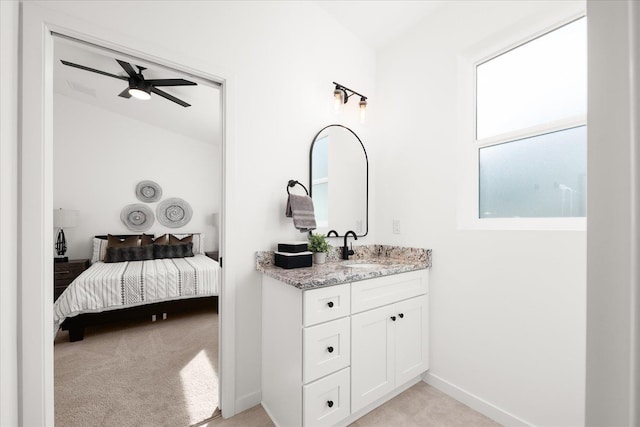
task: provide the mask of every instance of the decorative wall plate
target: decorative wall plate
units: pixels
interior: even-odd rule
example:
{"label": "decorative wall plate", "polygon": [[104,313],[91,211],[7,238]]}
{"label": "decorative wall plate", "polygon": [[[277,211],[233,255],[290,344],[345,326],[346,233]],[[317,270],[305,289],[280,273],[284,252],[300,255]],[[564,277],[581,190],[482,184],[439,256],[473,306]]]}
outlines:
{"label": "decorative wall plate", "polygon": [[152,226],[155,220],[153,212],[148,206],[141,204],[132,204],[124,207],[121,212],[120,218],[127,228],[132,231],[146,231]]}
{"label": "decorative wall plate", "polygon": [[156,183],[152,181],[146,180],[138,183],[136,187],[136,196],[140,201],[148,203],[159,201],[162,196],[162,190],[160,186]]}
{"label": "decorative wall plate", "polygon": [[192,216],[192,209],[188,202],[179,198],[170,198],[162,201],[156,208],[156,214],[159,222],[166,227],[174,228],[178,228],[188,224]]}

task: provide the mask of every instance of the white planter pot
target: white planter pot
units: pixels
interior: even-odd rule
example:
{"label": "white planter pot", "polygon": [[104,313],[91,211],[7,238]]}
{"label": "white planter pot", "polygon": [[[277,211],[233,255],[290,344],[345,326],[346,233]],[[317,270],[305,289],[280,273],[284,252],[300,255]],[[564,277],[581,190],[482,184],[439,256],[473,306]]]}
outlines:
{"label": "white planter pot", "polygon": [[328,255],[324,252],[316,252],[313,254],[314,258],[314,263],[317,264],[324,264],[326,261],[326,255]]}

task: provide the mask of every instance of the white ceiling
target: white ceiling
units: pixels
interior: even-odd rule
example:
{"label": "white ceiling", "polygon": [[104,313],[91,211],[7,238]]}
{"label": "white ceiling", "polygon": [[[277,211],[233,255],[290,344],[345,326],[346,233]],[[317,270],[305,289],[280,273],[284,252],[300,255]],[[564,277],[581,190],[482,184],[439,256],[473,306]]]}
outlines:
{"label": "white ceiling", "polygon": [[[192,138],[218,145],[221,141],[220,88],[212,83],[161,66],[63,38],[55,38],[54,92],[79,101]],[[439,0],[405,1],[315,0],[316,4],[326,11],[341,24],[365,43],[375,49],[382,47],[406,29],[433,12],[446,1]],[[197,82],[198,86],[166,87],[161,89],[191,104],[186,108],[153,94],[151,100],[141,101],[134,98],[125,99],[117,95],[128,86],[126,81],[63,65],[60,59],[110,73],[125,76],[125,72],[115,60],[116,58],[148,68],[143,73],[147,79],[162,78],[183,78]]]}
{"label": "white ceiling", "polygon": [[359,38],[366,44],[376,49],[381,48],[406,29],[414,25],[445,3],[445,0],[417,0],[411,1],[399,0],[395,1],[391,0],[354,0],[316,0],[315,3],[333,16],[336,20]]}
{"label": "white ceiling", "polygon": [[[54,52],[54,92],[71,98],[160,128],[208,143],[219,144],[221,140],[220,91],[218,85],[161,66],[134,59],[127,56],[65,39],[56,37]],[[127,81],[63,65],[60,59],[113,74],[127,76],[115,58],[129,62],[133,65],[139,65],[149,68],[142,72],[146,79],[165,78],[182,78],[196,82],[198,86],[166,87],[158,88],[192,105],[188,107],[184,107],[152,93],[150,100],[143,101],[132,98],[126,99],[117,95],[128,86]]]}

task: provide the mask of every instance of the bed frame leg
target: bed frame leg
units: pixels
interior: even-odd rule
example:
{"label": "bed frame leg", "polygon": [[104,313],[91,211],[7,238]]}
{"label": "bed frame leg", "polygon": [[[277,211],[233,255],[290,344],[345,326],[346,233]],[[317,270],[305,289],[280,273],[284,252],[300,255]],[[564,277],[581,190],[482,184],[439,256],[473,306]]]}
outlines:
{"label": "bed frame leg", "polygon": [[69,328],[69,341],[71,342],[82,341],[84,338],[84,327],[82,326],[78,326],[74,325]]}

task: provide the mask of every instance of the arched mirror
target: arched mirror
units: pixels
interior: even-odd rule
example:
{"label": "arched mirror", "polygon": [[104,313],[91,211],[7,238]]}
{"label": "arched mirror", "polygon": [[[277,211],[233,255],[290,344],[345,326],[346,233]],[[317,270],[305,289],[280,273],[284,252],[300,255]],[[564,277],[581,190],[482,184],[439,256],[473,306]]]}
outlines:
{"label": "arched mirror", "polygon": [[353,230],[359,237],[368,234],[368,159],[366,151],[362,142],[355,132],[348,128],[337,124],[333,124],[321,129],[314,138],[310,151],[310,194],[313,200],[317,226],[316,232],[327,234],[331,230],[336,230],[339,236],[343,236],[348,230]]}

